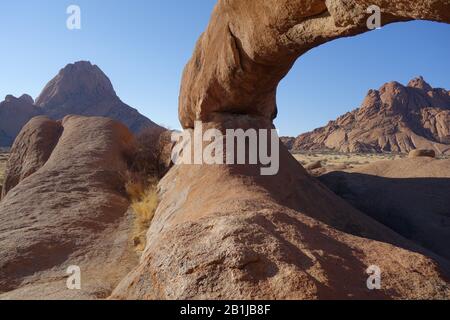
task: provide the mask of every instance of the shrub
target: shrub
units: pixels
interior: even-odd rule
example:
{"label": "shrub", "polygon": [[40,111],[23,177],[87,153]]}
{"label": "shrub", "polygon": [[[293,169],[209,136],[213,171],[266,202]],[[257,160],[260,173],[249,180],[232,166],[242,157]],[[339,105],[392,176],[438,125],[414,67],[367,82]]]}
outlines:
{"label": "shrub", "polygon": [[150,128],[145,130],[136,137],[136,150],[130,160],[130,171],[137,173],[146,178],[151,177],[161,178],[166,173],[170,167],[170,154],[172,145],[170,139],[171,135],[171,131],[159,129]]}

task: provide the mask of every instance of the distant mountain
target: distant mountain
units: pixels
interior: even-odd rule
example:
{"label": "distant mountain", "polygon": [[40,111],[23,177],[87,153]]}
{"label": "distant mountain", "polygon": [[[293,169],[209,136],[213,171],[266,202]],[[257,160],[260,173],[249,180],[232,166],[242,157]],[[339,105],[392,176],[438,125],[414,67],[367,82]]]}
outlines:
{"label": "distant mountain", "polygon": [[123,122],[133,133],[138,133],[147,128],[160,128],[159,126],[141,114],[135,109],[122,102],[115,92],[110,80],[99,67],[86,61],[81,61],[66,66],[47,84],[35,102],[28,94],[18,98],[7,96],[4,102],[0,103],[0,146],[10,146],[21,129],[30,119],[38,115],[46,115],[53,119],[61,119],[69,114],[91,116],[102,116],[111,118]]}
{"label": "distant mountain", "polygon": [[4,147],[11,146],[15,138],[26,123],[33,117],[43,114],[43,110],[35,105],[33,99],[27,95],[23,95],[18,98],[8,94],[3,102],[0,103],[0,147]]}
{"label": "distant mountain", "polygon": [[315,150],[331,150],[343,152],[393,152],[406,153],[415,149],[433,149],[439,154],[450,154],[450,92],[444,89],[434,89],[421,77],[410,81],[406,87],[397,82],[391,82],[384,85],[378,90],[370,90],[361,107],[340,117],[336,120],[329,122],[326,126],[301,135],[292,143],[291,151],[295,152]]}
{"label": "distant mountain", "polygon": [[3,130],[0,130],[0,148],[5,147],[11,146],[12,144],[12,138],[6,134]]}

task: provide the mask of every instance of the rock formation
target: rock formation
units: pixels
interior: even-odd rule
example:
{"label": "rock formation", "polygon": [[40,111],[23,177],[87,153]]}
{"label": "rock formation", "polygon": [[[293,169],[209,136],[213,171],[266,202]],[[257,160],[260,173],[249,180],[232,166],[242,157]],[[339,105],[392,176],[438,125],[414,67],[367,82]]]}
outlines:
{"label": "rock formation", "polygon": [[43,114],[42,110],[34,105],[33,99],[27,95],[23,95],[18,98],[8,94],[3,102],[0,103],[0,147],[7,147],[11,146],[22,127],[33,117]]}
{"label": "rock formation", "polygon": [[59,120],[68,115],[103,116],[122,122],[134,133],[138,133],[147,128],[153,128],[163,131],[163,129],[131,107],[122,102],[115,92],[109,79],[97,66],[85,61],[81,61],[65,66],[45,87],[35,103],[28,94],[18,98],[7,96],[0,106],[0,146],[11,146],[23,126],[32,118],[38,115],[45,115],[55,120]]}
{"label": "rock formation", "polygon": [[406,87],[396,82],[387,83],[378,90],[370,90],[361,107],[340,117],[326,126],[305,134],[300,135],[293,144],[292,151],[296,152],[308,150],[331,150],[343,152],[388,152],[407,153],[418,148],[434,150],[437,154],[450,153],[450,92],[444,89],[434,89],[420,77],[410,81]]}
{"label": "rock formation", "polygon": [[106,75],[97,66],[85,61],[81,61],[73,64],[69,64],[59,72],[57,76],[50,81],[36,100],[36,105],[42,108],[48,116],[54,119],[60,119],[67,115],[72,114],[90,116],[102,116],[117,120],[125,124],[132,132],[137,133],[146,128],[158,127],[157,125],[142,115],[136,110],[122,102],[116,94],[110,81]]}
{"label": "rock formation", "polygon": [[[446,279],[449,271],[448,262],[410,242],[349,206],[308,175],[282,146],[280,172],[277,176],[265,177],[259,176],[259,166],[232,166],[184,165],[173,167],[160,184],[161,203],[147,237],[147,246],[139,265],[120,283],[111,298],[167,299],[200,298],[234,299],[245,298],[277,299],[326,298],[450,298],[450,287]],[[286,74],[299,56],[314,47],[337,38],[366,32],[367,7],[376,4],[383,9],[383,23],[413,19],[426,19],[450,22],[450,3],[446,1],[431,1],[415,2],[403,1],[275,0],[256,1],[219,0],[207,29],[198,42],[193,56],[184,71],[179,106],[180,121],[185,129],[192,129],[196,120],[201,120],[208,126],[220,128],[241,128],[245,125],[255,128],[269,128],[277,112],[275,94],[278,83]],[[383,270],[385,287],[379,291],[367,291],[365,271],[369,264],[376,264]]]}
{"label": "rock formation", "polygon": [[436,153],[434,150],[420,149],[415,149],[417,150],[412,150],[409,154],[409,156],[410,158],[425,157],[435,158],[436,157]]}
{"label": "rock formation", "polygon": [[[120,283],[112,295],[114,299],[358,299],[419,298],[450,298],[450,289],[441,270],[449,270],[448,262],[408,241],[350,206],[308,175],[284,147],[281,154],[280,173],[272,177],[260,177],[258,166],[196,166],[186,165],[174,167],[159,185],[161,201],[147,236],[147,247],[138,267]],[[367,278],[366,269],[373,264],[383,269],[383,290],[374,292],[367,289],[366,282]]]}
{"label": "rock formation", "polygon": [[305,1],[291,0],[265,0],[260,2],[233,0],[229,1],[219,0],[212,15],[210,23],[205,33],[200,37],[192,57],[184,71],[179,105],[180,120],[184,128],[192,128],[195,120],[209,121],[223,113],[244,114],[271,120],[277,115],[276,98],[276,90],[279,82],[288,72],[298,57],[315,47],[335,39],[367,32],[368,8],[373,5],[380,6],[383,26],[391,22],[418,19],[450,22],[450,3],[445,0],[429,0],[418,3],[405,0],[388,1],[378,0],[309,0]]}
{"label": "rock formation", "polygon": [[450,260],[450,231],[450,160],[438,160],[426,157],[390,161],[383,161],[355,169],[351,173],[341,172],[333,172],[320,177],[321,181],[328,187],[363,212],[402,235]]}
{"label": "rock formation", "polygon": [[[136,263],[135,253],[130,245],[129,233],[132,229],[132,215],[128,212],[129,200],[125,194],[123,177],[128,164],[126,157],[133,149],[133,136],[125,126],[108,118],[88,118],[68,115],[61,123],[43,117],[34,119],[25,127],[13,146],[6,180],[10,182],[9,191],[0,203],[0,299],[62,299],[66,298],[89,299],[107,297],[118,282]],[[81,267],[82,290],[69,290],[66,285],[67,268],[72,265]]]}
{"label": "rock formation", "polygon": [[290,150],[292,149],[296,139],[294,137],[282,136],[284,137],[280,137],[280,141]]}
{"label": "rock formation", "polygon": [[7,166],[5,179],[3,185],[1,198],[5,197],[8,192],[24,179],[36,172],[46,163],[59,139],[62,132],[62,127],[60,123],[51,120],[43,116],[39,116],[32,119],[19,134],[17,141],[13,146]]}
{"label": "rock formation", "polygon": [[[124,128],[108,120],[97,126],[98,119],[88,120],[75,117],[62,121],[63,133],[50,157],[44,165],[9,191],[0,204],[0,288],[6,292],[3,297],[30,296],[68,296],[71,292],[62,290],[61,269],[69,264],[80,264],[87,274],[85,297],[103,297],[122,276],[110,298],[133,299],[230,299],[249,298],[272,299],[333,299],[450,298],[450,267],[448,261],[408,240],[349,205],[306,172],[283,146],[280,150],[280,172],[273,176],[260,176],[260,165],[179,165],[172,168],[159,185],[160,203],[147,236],[147,246],[139,262],[127,276],[122,275],[131,266],[122,225],[127,225],[125,212],[128,204],[120,189],[118,175],[125,167],[123,155],[131,142]],[[236,128],[272,129],[276,111],[275,94],[278,83],[299,56],[314,47],[336,38],[365,32],[366,7],[375,4],[382,6],[384,23],[414,19],[426,19],[450,22],[450,2],[441,0],[431,0],[418,3],[404,0],[389,1],[289,0],[219,0],[207,30],[200,39],[184,73],[180,99],[180,120],[184,128],[192,130],[195,120],[203,120],[205,127],[221,129]],[[372,265],[379,266],[383,273],[382,290],[368,291],[366,269]]]}

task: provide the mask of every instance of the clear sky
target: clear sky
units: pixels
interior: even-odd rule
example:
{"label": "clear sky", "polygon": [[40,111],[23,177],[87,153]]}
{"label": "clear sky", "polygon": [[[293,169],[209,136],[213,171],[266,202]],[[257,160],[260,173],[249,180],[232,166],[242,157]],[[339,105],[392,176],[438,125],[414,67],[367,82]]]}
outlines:
{"label": "clear sky", "polygon": [[[156,122],[174,128],[178,128],[177,105],[181,73],[185,64],[190,57],[197,39],[206,26],[215,1],[211,0],[48,0],[0,1],[0,38],[2,43],[0,53],[0,97],[10,94],[19,95],[26,92],[36,98],[48,81],[66,64],[80,60],[88,60],[97,65],[108,75],[121,99]],[[276,123],[282,135],[296,135],[323,125],[340,115],[359,106],[369,88],[379,88],[383,83],[393,80],[406,84],[413,77],[422,75],[432,86],[450,88],[450,25],[426,22],[410,22],[386,26],[379,30],[352,38],[338,40],[317,48],[300,58],[291,72],[281,83],[278,93],[279,116]],[[71,31],[66,28],[66,8],[73,3],[81,7],[82,30]]]}

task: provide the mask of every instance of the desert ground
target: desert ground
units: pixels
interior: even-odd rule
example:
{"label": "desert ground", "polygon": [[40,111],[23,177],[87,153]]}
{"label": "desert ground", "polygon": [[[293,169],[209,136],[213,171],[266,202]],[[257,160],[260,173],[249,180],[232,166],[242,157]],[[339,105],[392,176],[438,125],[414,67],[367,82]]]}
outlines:
{"label": "desert ground", "polygon": [[[315,176],[334,171],[353,171],[364,166],[381,161],[389,161],[409,158],[407,154],[391,153],[349,153],[328,151],[318,151],[320,152],[310,151],[311,152],[294,153],[293,155],[297,161],[299,161],[311,174]],[[438,159],[449,159],[450,156],[446,155],[441,155],[436,157]]]}

